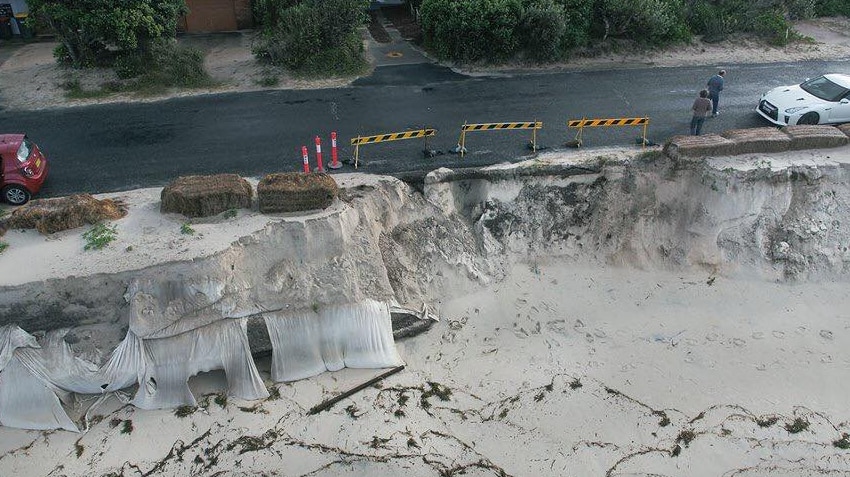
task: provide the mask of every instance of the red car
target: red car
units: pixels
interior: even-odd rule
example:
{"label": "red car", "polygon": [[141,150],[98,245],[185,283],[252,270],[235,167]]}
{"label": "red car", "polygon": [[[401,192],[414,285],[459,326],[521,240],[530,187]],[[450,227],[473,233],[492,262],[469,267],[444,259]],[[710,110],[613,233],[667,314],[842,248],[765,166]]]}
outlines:
{"label": "red car", "polygon": [[3,200],[13,205],[21,205],[29,201],[32,195],[38,192],[47,176],[48,165],[47,160],[36,144],[32,143],[24,134],[0,134],[0,187]]}

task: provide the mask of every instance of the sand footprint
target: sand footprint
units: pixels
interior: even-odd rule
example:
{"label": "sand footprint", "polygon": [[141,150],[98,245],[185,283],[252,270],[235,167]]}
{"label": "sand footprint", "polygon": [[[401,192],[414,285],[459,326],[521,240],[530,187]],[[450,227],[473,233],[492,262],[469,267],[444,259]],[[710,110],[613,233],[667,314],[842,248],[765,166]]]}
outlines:
{"label": "sand footprint", "polygon": [[833,334],[831,331],[827,330],[821,330],[819,334],[820,334],[821,337],[828,340],[832,340],[833,338]]}
{"label": "sand footprint", "polygon": [[764,333],[762,332],[755,332],[752,334],[752,338],[758,340],[760,340],[764,338]]}
{"label": "sand footprint", "polygon": [[742,347],[746,345],[746,341],[743,339],[739,338],[735,338],[732,340],[732,344],[738,347]]}
{"label": "sand footprint", "polygon": [[778,339],[784,339],[785,337],[785,332],[777,330],[774,330],[772,333],[773,336]]}

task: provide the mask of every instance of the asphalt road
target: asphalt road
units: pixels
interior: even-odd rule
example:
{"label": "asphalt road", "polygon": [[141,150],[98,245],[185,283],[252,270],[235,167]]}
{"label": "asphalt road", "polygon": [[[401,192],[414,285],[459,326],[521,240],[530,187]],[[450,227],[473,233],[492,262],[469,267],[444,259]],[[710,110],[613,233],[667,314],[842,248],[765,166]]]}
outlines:
{"label": "asphalt road", "polygon": [[[0,117],[0,132],[25,132],[44,149],[51,162],[51,174],[41,196],[57,196],[81,192],[98,193],[164,185],[180,175],[232,172],[248,177],[274,172],[301,170],[301,145],[307,145],[314,162],[314,136],[322,136],[325,162],[330,160],[330,131],[338,131],[341,159],[354,156],[349,138],[426,127],[437,128],[437,136],[429,140],[428,148],[445,153],[427,160],[422,139],[361,146],[359,172],[405,175],[444,166],[456,168],[520,160],[529,154],[530,131],[468,132],[466,157],[448,153],[457,143],[462,123],[542,120],[545,128],[537,134],[540,146],[559,149],[576,134],[565,127],[567,119],[647,116],[651,118],[647,136],[656,143],[688,131],[693,99],[717,67],[655,68],[470,78],[432,64],[381,67],[349,88],[303,91],[271,91],[178,98],[154,103],[101,105],[30,112],[3,111]],[[727,66],[726,87],[721,98],[719,117],[707,120],[703,133],[770,125],[752,112],[758,99],[767,89],[828,72],[850,73],[850,61]],[[639,127],[585,129],[584,147],[633,145],[641,132]],[[351,172],[354,166],[345,165],[340,171]]]}

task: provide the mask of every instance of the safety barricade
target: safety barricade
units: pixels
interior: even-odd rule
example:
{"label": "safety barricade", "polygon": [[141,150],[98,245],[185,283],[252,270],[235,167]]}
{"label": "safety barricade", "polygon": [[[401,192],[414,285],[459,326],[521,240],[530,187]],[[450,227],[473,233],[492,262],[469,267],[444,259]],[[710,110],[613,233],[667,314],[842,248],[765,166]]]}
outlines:
{"label": "safety barricade", "polygon": [[649,117],[638,117],[636,118],[618,118],[596,119],[589,119],[569,120],[567,124],[568,128],[574,129],[578,129],[575,139],[575,146],[580,147],[582,143],[582,135],[584,127],[601,127],[624,126],[643,126],[642,131],[642,138],[641,145],[645,147],[648,143],[647,136],[647,130],[649,123]]}
{"label": "safety barricade", "polygon": [[467,132],[478,131],[505,130],[532,130],[532,135],[531,146],[533,151],[537,151],[536,131],[543,128],[543,123],[539,121],[531,121],[529,122],[512,122],[496,123],[464,124],[461,129],[461,133],[456,150],[463,157],[466,151],[465,144],[465,137]]}
{"label": "safety barricade", "polygon": [[355,170],[358,166],[359,158],[359,146],[364,145],[385,142],[410,139],[424,138],[425,142],[425,148],[427,151],[427,138],[435,136],[437,131],[436,129],[426,128],[422,129],[400,132],[389,133],[370,136],[358,136],[350,141],[351,145],[355,147]]}

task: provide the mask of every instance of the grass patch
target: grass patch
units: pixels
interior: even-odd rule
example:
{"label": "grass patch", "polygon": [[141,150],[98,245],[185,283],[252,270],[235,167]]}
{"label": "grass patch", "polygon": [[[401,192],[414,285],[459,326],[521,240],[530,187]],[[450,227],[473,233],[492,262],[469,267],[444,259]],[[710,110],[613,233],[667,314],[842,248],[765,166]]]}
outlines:
{"label": "grass patch", "polygon": [[583,386],[579,379],[577,378],[570,382],[569,387],[574,390],[577,389],[581,388]]}
{"label": "grass patch", "polygon": [[0,253],[2,253],[8,249],[9,245],[8,243],[4,242],[0,242]]}
{"label": "grass patch", "polygon": [[75,448],[76,458],[80,458],[84,451],[84,446],[78,441],[74,443]]}
{"label": "grass patch", "polygon": [[94,226],[83,234],[83,238],[86,243],[83,250],[97,250],[102,249],[117,238],[117,225],[108,226],[102,223],[94,225]]}
{"label": "grass patch", "polygon": [[223,213],[223,218],[226,219],[231,219],[236,217],[238,213],[236,209],[229,209]]}
{"label": "grass patch", "polygon": [[807,420],[800,418],[796,418],[793,422],[784,424],[784,428],[790,433],[793,434],[801,432],[809,428],[809,423]]}
{"label": "grass patch", "polygon": [[193,229],[189,223],[183,223],[180,229],[180,233],[184,235],[193,235],[195,234],[195,230]]}

